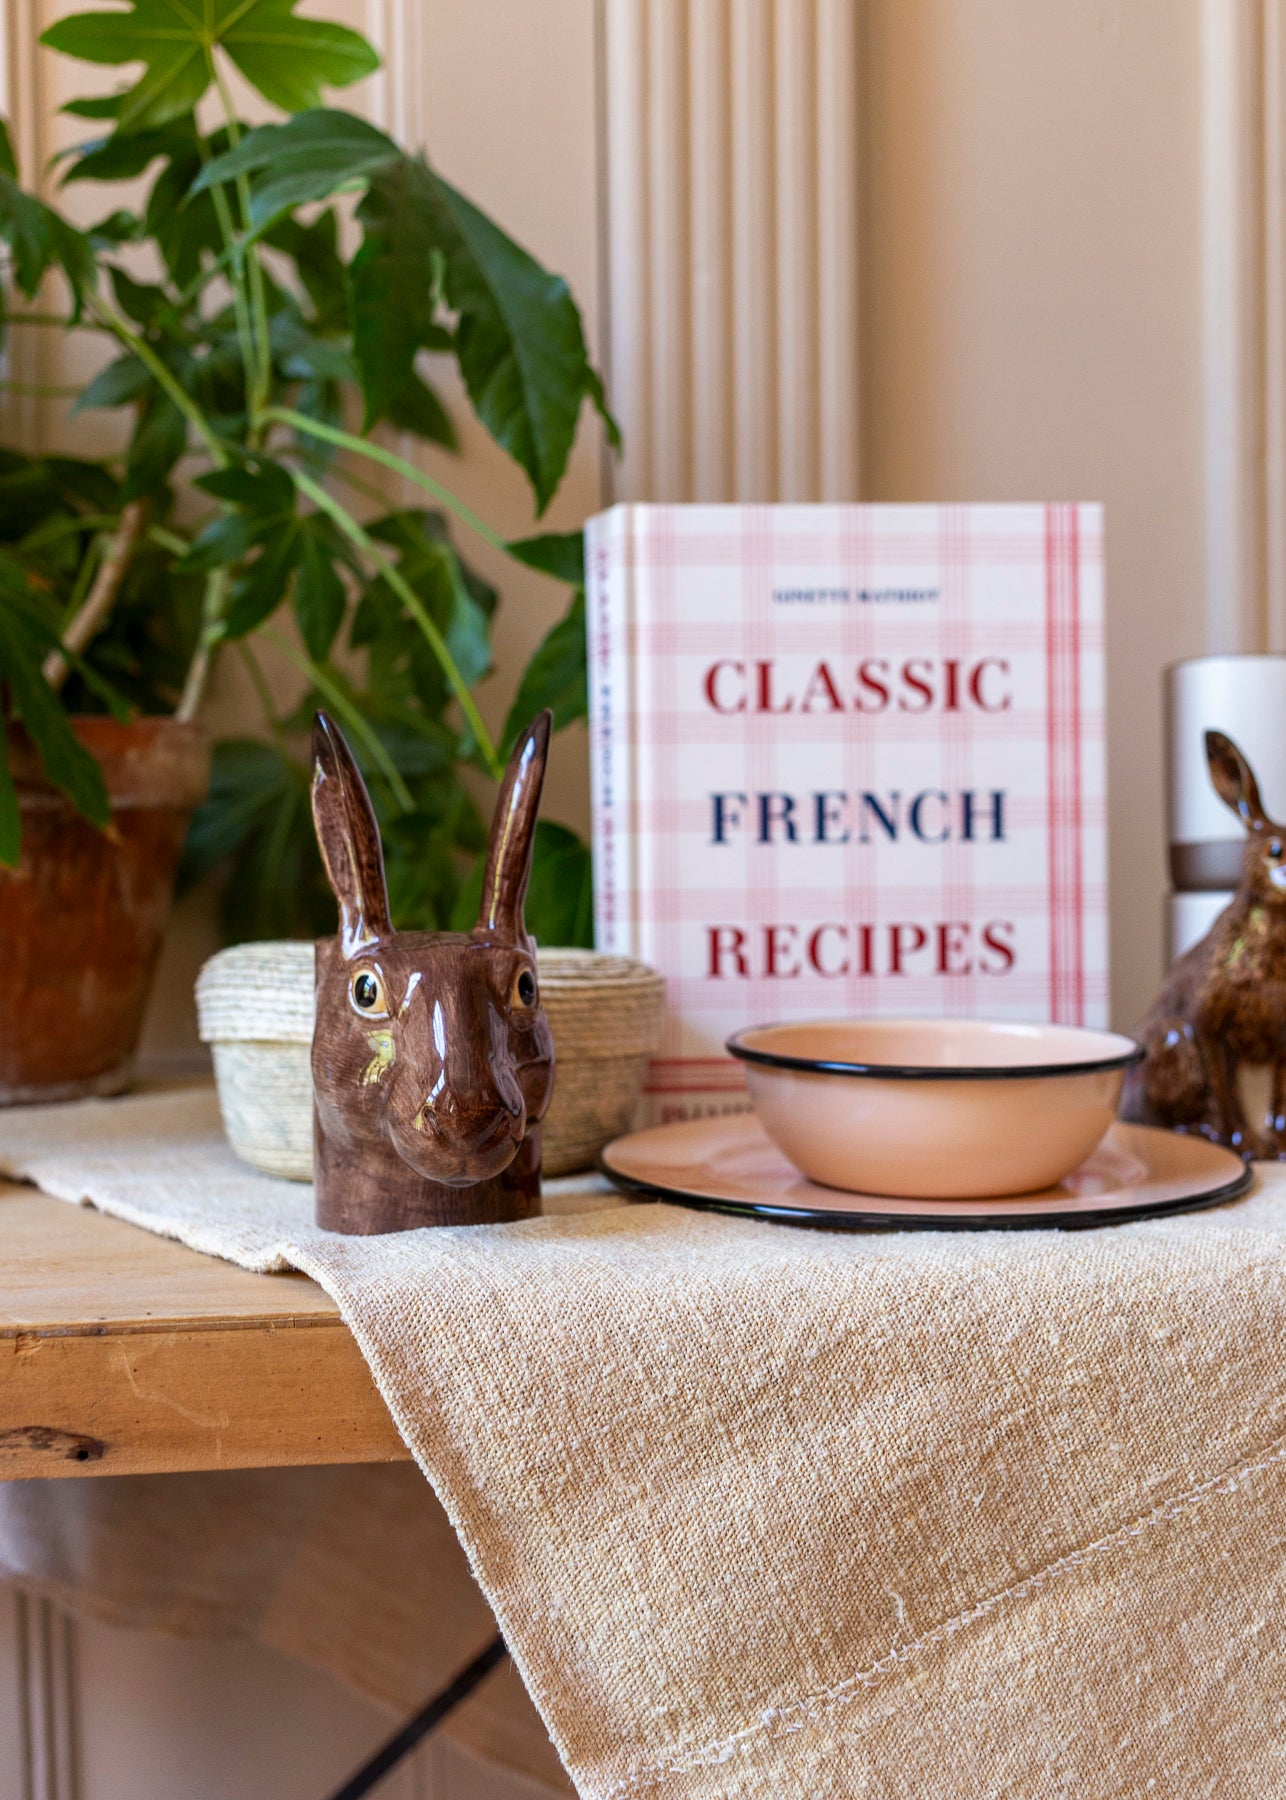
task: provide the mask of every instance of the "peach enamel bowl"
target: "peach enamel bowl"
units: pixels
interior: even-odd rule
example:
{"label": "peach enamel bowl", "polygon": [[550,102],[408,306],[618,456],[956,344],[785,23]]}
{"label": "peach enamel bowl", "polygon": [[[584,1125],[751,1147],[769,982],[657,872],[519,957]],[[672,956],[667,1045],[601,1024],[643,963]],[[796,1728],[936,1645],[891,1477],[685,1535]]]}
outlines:
{"label": "peach enamel bowl", "polygon": [[743,1030],[729,1040],[726,1048],[745,1063],[750,1097],[764,1130],[778,1148],[808,1179],[841,1190],[901,1197],[955,1199],[1013,1196],[1051,1187],[1083,1162],[1105,1134],[1115,1114],[1126,1068],[1145,1054],[1132,1038],[1104,1031],[1059,1025],[957,1020],[881,1020],[786,1023]]}

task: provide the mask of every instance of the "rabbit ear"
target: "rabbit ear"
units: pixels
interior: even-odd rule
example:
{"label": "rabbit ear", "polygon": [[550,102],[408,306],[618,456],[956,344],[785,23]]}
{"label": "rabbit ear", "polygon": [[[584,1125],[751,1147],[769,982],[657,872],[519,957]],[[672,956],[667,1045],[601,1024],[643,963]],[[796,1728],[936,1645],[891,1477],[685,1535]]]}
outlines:
{"label": "rabbit ear", "polygon": [[510,759],[496,805],[489,842],[478,925],[519,943],[526,939],[523,907],[531,868],[534,834],[545,771],[553,717],[547,708],[539,714],[519,740]]}
{"label": "rabbit ear", "polygon": [[348,958],[376,939],[392,933],[380,835],[366,786],[342,734],[323,711],[315,715],[313,734],[312,812],[326,874],[340,906],[340,947]]}
{"label": "rabbit ear", "polygon": [[1252,829],[1264,825],[1267,821],[1254,774],[1237,745],[1223,733],[1211,730],[1205,733],[1205,746],[1211,778],[1216,791],[1225,804],[1238,815],[1246,826]]}

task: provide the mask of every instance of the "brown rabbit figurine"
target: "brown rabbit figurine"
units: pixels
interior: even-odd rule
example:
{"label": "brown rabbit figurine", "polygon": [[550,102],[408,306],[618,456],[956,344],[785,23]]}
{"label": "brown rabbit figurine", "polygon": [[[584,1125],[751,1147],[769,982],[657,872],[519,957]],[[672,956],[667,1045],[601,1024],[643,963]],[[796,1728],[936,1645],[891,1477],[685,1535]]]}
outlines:
{"label": "brown rabbit figurine", "polygon": [[323,860],[340,908],[338,935],[317,945],[313,1067],[316,1215],[321,1227],[347,1233],[378,1233],[426,1226],[515,1220],[540,1211],[540,1123],[551,1098],[554,1068],[552,1032],[540,1003],[533,941],[526,931],[523,910],[552,721],[548,710],[538,716],[516,747],[501,786],[491,832],[478,922],[470,932],[395,932],[390,918],[381,842],[369,795],[343,736],[323,712],[316,716],[313,737],[312,809]]}
{"label": "brown rabbit figurine", "polygon": [[[1221,732],[1207,731],[1205,745],[1212,782],[1221,799],[1240,817],[1247,833],[1240,890],[1203,939],[1176,963],[1140,1032],[1148,1057],[1128,1078],[1121,1110],[1123,1118],[1199,1134],[1236,1150],[1246,1157],[1286,1158],[1286,827],[1266,817],[1253,773],[1237,746]],[[1272,1076],[1270,1111],[1260,1130],[1248,1124],[1237,1080],[1242,1065],[1269,1066]]]}

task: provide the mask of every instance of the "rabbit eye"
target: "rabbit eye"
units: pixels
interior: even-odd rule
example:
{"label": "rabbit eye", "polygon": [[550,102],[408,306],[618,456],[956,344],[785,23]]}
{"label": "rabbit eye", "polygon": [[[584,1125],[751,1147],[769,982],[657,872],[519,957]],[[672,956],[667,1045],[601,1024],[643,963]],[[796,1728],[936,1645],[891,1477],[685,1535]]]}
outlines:
{"label": "rabbit eye", "polygon": [[529,1009],[535,1005],[537,998],[537,985],[535,977],[531,970],[524,968],[516,977],[513,990],[513,1000],[515,1005],[524,1009]]}
{"label": "rabbit eye", "polygon": [[1268,854],[1271,860],[1277,861],[1281,859],[1283,854],[1283,845],[1280,839],[1275,838],[1269,843],[1268,850]]}
{"label": "rabbit eye", "polygon": [[378,974],[368,970],[358,972],[352,979],[351,989],[352,1000],[358,1009],[369,1014],[382,1013],[387,1010],[383,984]]}

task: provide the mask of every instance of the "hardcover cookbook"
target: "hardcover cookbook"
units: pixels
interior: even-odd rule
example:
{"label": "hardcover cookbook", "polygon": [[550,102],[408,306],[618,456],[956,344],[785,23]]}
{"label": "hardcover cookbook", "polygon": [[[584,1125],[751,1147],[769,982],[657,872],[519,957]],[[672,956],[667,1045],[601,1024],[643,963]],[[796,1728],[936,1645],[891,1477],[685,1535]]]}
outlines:
{"label": "hardcover cookbook", "polygon": [[744,1107],[743,1071],[722,1051],[725,1038],[744,1023],[843,1015],[938,1015],[1107,1023],[1102,512],[1096,505],[616,506],[586,526],[596,946],[647,961],[665,976],[670,1018],[647,1084],[649,1123]]}

